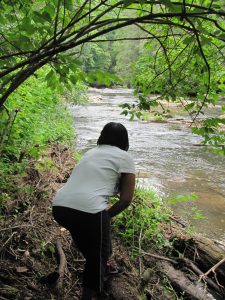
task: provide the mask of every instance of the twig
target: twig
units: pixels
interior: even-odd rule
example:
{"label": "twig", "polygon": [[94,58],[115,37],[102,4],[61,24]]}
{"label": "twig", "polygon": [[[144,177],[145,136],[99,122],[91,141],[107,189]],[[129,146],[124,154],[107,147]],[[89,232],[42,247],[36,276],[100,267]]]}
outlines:
{"label": "twig", "polygon": [[56,284],[56,289],[59,296],[62,296],[63,288],[63,281],[66,265],[67,264],[65,255],[62,248],[61,243],[59,240],[57,240],[56,245],[56,249],[59,256],[59,265],[58,269],[59,277]]}
{"label": "twig", "polygon": [[16,233],[17,232],[13,232],[10,236],[2,246],[0,249],[0,253],[2,251],[7,244],[12,238]]}
{"label": "twig", "polygon": [[[139,249],[139,253],[141,253],[141,246],[142,232],[142,228],[141,228],[139,236],[138,245]],[[140,277],[142,273],[142,259],[140,255],[139,257],[139,273]]]}
{"label": "twig", "polygon": [[[181,262],[183,263],[196,274],[200,276],[200,278],[203,274],[204,275],[200,269],[190,260],[186,258],[179,258],[178,261],[178,263]],[[218,283],[217,281],[217,285],[212,279],[209,278],[204,278],[204,280],[207,284],[218,292],[219,292],[220,294],[221,290],[219,287],[219,286],[221,287]],[[200,282],[200,279],[199,280]]]}
{"label": "twig", "polygon": [[170,219],[175,222],[179,224],[184,228],[186,227],[186,225],[177,219],[173,216],[171,216]]}
{"label": "twig", "polygon": [[175,264],[177,263],[175,260],[165,257],[154,254],[149,253],[142,251],[141,250],[140,254],[150,256],[158,259],[167,261],[172,263]]}
{"label": "twig", "polygon": [[36,227],[36,225],[32,225],[28,224],[26,225],[22,225],[14,226],[6,228],[4,228],[0,229],[0,233],[2,231],[10,230],[23,227]]}
{"label": "twig", "polygon": [[156,300],[157,300],[154,296],[152,292],[148,289],[147,288],[145,294],[149,293],[148,294],[152,297],[149,299]]}
{"label": "twig", "polygon": [[200,275],[199,277],[199,281],[203,280],[201,279],[205,280],[206,278],[209,274],[209,273],[213,272],[215,276],[217,283],[220,287],[224,287],[220,285],[217,280],[215,271],[219,266],[225,262],[225,257],[222,259],[216,264],[212,267],[206,272],[205,273]]}

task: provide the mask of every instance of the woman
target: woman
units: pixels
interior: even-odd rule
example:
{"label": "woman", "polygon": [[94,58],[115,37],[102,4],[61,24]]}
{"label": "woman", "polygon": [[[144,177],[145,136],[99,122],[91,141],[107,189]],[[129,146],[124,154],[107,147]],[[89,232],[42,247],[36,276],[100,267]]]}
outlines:
{"label": "woman", "polygon": [[[69,230],[76,245],[85,257],[86,261],[83,277],[83,289],[82,300],[97,299],[97,294],[102,292],[104,275],[111,249],[110,232],[110,219],[120,213],[131,203],[134,191],[135,183],[135,170],[133,160],[127,152],[129,147],[128,133],[125,127],[119,123],[111,122],[105,125],[97,142],[97,147],[87,151],[83,157],[74,169],[66,184],[57,192],[53,202],[53,215],[56,221],[62,226]],[[115,204],[108,208],[109,197],[117,194],[120,193],[119,199]]]}

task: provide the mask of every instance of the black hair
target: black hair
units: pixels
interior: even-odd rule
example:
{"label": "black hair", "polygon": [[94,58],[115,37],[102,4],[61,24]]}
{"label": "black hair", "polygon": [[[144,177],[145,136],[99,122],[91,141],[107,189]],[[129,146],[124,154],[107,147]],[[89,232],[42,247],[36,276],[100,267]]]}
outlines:
{"label": "black hair", "polygon": [[127,129],[120,123],[112,122],[110,122],[106,124],[101,132],[99,139],[98,137],[97,145],[102,145],[102,144],[115,146],[123,150],[128,151],[129,147],[129,142]]}

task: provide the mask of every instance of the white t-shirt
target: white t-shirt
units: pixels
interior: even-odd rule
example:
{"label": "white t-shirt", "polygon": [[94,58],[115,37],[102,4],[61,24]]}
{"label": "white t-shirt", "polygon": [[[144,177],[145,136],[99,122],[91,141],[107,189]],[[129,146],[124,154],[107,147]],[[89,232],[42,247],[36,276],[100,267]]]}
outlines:
{"label": "white t-shirt", "polygon": [[117,147],[108,145],[98,145],[98,146],[86,152],[84,156],[76,166],[66,184],[57,192],[53,202],[53,206],[63,206],[90,213],[96,213],[107,208],[109,197],[118,194],[118,186],[121,173],[135,173],[135,169],[133,160],[129,154]]}

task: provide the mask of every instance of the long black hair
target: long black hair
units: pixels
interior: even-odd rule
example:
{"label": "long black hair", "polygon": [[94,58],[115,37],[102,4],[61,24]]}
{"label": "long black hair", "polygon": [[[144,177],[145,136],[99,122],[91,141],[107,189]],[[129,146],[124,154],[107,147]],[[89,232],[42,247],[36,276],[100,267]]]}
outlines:
{"label": "long black hair", "polygon": [[112,122],[110,122],[106,124],[101,132],[99,139],[98,137],[97,145],[102,145],[102,144],[115,146],[123,150],[128,151],[129,147],[129,142],[127,129],[120,123]]}

